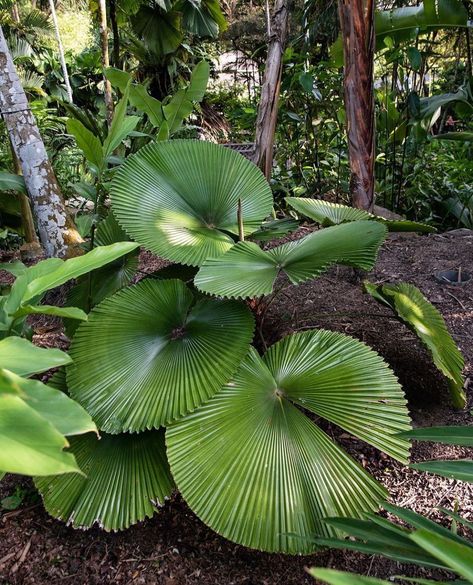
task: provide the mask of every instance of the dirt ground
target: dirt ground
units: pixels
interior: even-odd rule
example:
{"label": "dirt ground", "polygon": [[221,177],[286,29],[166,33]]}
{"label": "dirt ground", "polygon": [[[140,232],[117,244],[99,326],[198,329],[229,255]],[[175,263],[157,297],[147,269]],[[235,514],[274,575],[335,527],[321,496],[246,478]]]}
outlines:
{"label": "dirt ground", "polygon": [[[19,492],[24,501],[15,511],[0,511],[0,583],[4,585],[106,584],[211,585],[301,585],[314,583],[303,568],[318,565],[380,577],[402,574],[423,577],[446,577],[440,574],[364,555],[339,551],[323,551],[309,557],[293,557],[255,552],[227,541],[208,529],[176,494],[155,517],[122,533],[108,534],[95,529],[84,532],[74,530],[47,516],[29,479],[8,476],[0,485],[0,499]],[[375,270],[367,276],[372,283],[407,281],[419,287],[443,315],[466,360],[465,374],[469,405],[459,413],[450,406],[447,386],[414,335],[361,290],[360,275],[347,268],[335,268],[319,279],[297,287],[288,286],[268,307],[261,326],[259,344],[270,344],[290,332],[316,327],[341,331],[361,339],[378,351],[392,367],[406,390],[414,426],[440,424],[472,424],[473,390],[473,279],[465,286],[443,285],[433,277],[438,270],[457,268],[473,273],[473,232],[464,231],[457,233],[426,236],[392,235],[383,247]],[[457,505],[459,513],[473,521],[473,486],[411,470],[333,427],[325,426],[326,430],[386,486],[391,494],[391,501],[436,519],[442,518],[436,507],[452,508]],[[413,461],[444,457],[449,458],[472,456],[472,450],[427,444],[415,444],[412,450]],[[38,341],[45,345],[65,345],[66,340],[53,321],[37,323]],[[143,253],[141,269],[148,272],[160,265],[159,261]]]}

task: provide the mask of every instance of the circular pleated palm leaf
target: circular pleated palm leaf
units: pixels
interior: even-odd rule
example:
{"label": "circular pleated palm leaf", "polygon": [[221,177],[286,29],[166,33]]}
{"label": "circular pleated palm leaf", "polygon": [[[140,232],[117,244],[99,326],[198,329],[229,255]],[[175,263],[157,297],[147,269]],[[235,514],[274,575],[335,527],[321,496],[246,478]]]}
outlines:
{"label": "circular pleated palm leaf", "polygon": [[174,486],[166,457],[163,431],[149,431],[136,435],[104,435],[99,439],[92,434],[71,438],[69,452],[73,453],[83,474],[69,474],[52,477],[36,478],[35,483],[42,495],[45,507],[51,515],[72,525],[76,528],[89,528],[95,524],[106,530],[121,530],[154,514],[156,506],[162,505],[165,499],[170,496]]}
{"label": "circular pleated palm leaf", "polygon": [[383,224],[392,232],[414,232],[427,233],[436,232],[435,228],[426,224],[403,219],[393,220],[387,219],[370,213],[364,210],[351,207],[322,200],[308,198],[286,197],[286,202],[298,212],[314,220],[324,227],[336,225],[343,223],[362,220],[377,221]]}
{"label": "circular pleated palm leaf", "polygon": [[390,307],[401,321],[405,323],[421,340],[431,353],[435,365],[448,379],[453,402],[457,408],[464,408],[466,404],[466,395],[463,389],[464,381],[462,374],[464,366],[464,359],[454,340],[448,330],[445,322],[439,311],[427,300],[419,289],[410,283],[387,284],[378,286],[365,281],[364,286],[366,291],[376,300]]}
{"label": "circular pleated palm leaf", "polygon": [[72,396],[82,404],[92,416],[100,429],[113,433],[157,428],[193,410],[220,389],[231,377],[246,354],[253,335],[254,324],[252,316],[246,306],[238,302],[203,299],[196,301],[190,290],[179,280],[160,281],[147,279],[134,286],[120,291],[102,302],[90,313],[88,321],[76,331],[70,352],[73,363],[67,374],[68,384]]}
{"label": "circular pleated palm leaf", "polygon": [[273,202],[271,190],[264,176],[256,166],[235,151],[215,144],[192,140],[173,140],[149,144],[127,160],[114,177],[111,188],[112,206],[118,221],[135,240],[153,252],[172,261],[195,266],[202,264],[208,258],[217,257],[231,247],[238,235],[238,202],[241,201],[241,213],[245,235],[256,230],[271,211]]}
{"label": "circular pleated palm leaf", "polygon": [[252,349],[232,380],[210,400],[191,414],[169,426],[166,432],[167,451],[172,473],[177,485],[190,507],[206,524],[230,540],[256,549],[293,553],[314,551],[311,539],[316,535],[332,535],[332,529],[323,523],[323,518],[333,516],[359,517],[365,511],[374,509],[386,494],[385,490],[323,432],[307,415],[309,411],[330,421],[402,461],[408,459],[409,443],[396,434],[410,428],[405,399],[396,378],[378,355],[362,343],[342,334],[322,330],[289,336],[270,348],[263,359]]}
{"label": "circular pleated palm leaf", "polygon": [[357,221],[320,230],[298,240],[288,242],[266,251],[253,242],[239,242],[227,252],[219,257],[207,260],[199,270],[194,281],[197,288],[206,293],[233,298],[243,298],[254,297],[271,293],[276,279],[280,273],[285,273],[293,284],[298,284],[318,276],[333,264],[343,264],[368,270],[372,268],[376,260],[379,248],[387,235],[387,229],[378,222],[364,221]]}

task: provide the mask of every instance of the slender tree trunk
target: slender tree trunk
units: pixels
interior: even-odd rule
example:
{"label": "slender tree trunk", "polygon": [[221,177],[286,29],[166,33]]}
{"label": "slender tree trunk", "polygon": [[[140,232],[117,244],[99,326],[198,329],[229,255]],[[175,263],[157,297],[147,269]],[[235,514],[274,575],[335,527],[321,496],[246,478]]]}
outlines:
{"label": "slender tree trunk", "polygon": [[121,67],[120,58],[120,38],[116,15],[116,0],[109,0],[109,12],[112,31],[113,37],[113,63],[114,67],[119,68]]}
{"label": "slender tree trunk", "polygon": [[60,61],[67,92],[69,102],[73,104],[73,99],[72,90],[69,77],[61,38],[60,33],[55,7],[54,0],[49,0],[50,9],[56,36]]}
{"label": "slender tree trunk", "polygon": [[43,143],[23,89],[18,78],[2,29],[0,28],[0,106],[15,154],[19,162],[36,219],[40,240],[47,256],[65,256],[75,253],[74,249],[82,240],[67,212],[60,188],[49,160]]}
{"label": "slender tree trunk", "polygon": [[[100,32],[101,42],[102,64],[104,70],[110,66],[109,58],[108,35],[106,4],[106,0],[99,0]],[[110,127],[113,117],[113,108],[112,89],[111,84],[104,74],[104,93],[108,124]]]}
{"label": "slender tree trunk", "polygon": [[374,0],[339,0],[339,11],[343,42],[345,67],[344,74],[344,91],[350,164],[351,171],[350,192],[354,207],[371,210],[374,204],[375,123],[373,76],[373,69],[375,42],[374,17]]}
{"label": "slender tree trunk", "polygon": [[17,2],[14,2],[11,6],[11,14],[12,18],[16,23],[20,23],[20,17],[19,10]]}
{"label": "slender tree trunk", "polygon": [[255,148],[253,160],[262,170],[269,181],[272,170],[274,140],[277,118],[282,69],[282,59],[287,37],[290,5],[292,4],[291,0],[276,0],[270,24],[270,32],[267,58],[256,125]]}

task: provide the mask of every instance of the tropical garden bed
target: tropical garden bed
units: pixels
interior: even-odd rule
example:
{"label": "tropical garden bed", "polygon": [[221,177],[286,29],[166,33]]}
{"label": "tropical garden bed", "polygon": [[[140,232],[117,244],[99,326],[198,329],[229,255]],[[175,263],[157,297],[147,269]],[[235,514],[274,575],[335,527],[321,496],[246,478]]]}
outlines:
{"label": "tropical garden bed", "polygon": [[[52,518],[45,512],[30,481],[14,476],[8,476],[0,485],[1,498],[12,497],[14,510],[3,510],[0,519],[0,582],[7,584],[106,583],[134,583],[171,585],[200,584],[269,585],[314,583],[303,568],[314,564],[379,577],[401,574],[422,577],[445,577],[444,573],[354,552],[332,550],[305,557],[298,557],[260,553],[231,543],[217,535],[200,521],[176,493],[153,518],[120,533],[105,533],[95,528],[85,532],[75,530]],[[465,411],[457,411],[450,406],[447,385],[416,337],[392,318],[392,314],[361,291],[357,275],[349,268],[332,268],[317,280],[291,288],[268,308],[261,332],[269,345],[288,334],[309,327],[327,328],[354,336],[374,348],[391,364],[407,393],[415,426],[464,425],[471,419],[471,398]],[[417,285],[442,313],[454,338],[465,356],[465,378],[471,380],[473,365],[473,286],[442,285],[433,277],[440,268],[473,269],[473,234],[465,230],[438,235],[391,235],[381,250],[379,259],[369,279],[374,283],[408,281]],[[410,469],[330,425],[324,425],[324,429],[388,489],[393,503],[410,508],[432,519],[445,522],[437,507],[455,509],[468,520],[473,518],[473,485]],[[412,460],[471,457],[472,449],[428,443],[413,443]],[[35,342],[46,347],[66,347],[62,326],[52,317],[35,317]],[[141,252],[140,271],[151,273],[167,264],[148,252]],[[59,304],[65,293],[57,289],[50,294]],[[302,228],[294,238],[306,234],[313,229],[310,225]],[[8,275],[1,272],[2,282],[8,282]]]}

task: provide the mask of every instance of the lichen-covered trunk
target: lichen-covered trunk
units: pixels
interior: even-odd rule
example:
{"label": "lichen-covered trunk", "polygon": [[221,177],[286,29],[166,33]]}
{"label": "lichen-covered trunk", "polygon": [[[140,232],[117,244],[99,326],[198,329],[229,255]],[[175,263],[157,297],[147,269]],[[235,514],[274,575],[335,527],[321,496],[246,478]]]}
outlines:
{"label": "lichen-covered trunk", "polygon": [[[104,70],[110,66],[109,56],[108,37],[106,2],[105,0],[99,0],[99,7],[100,28],[101,46],[102,65]],[[104,74],[104,95],[107,117],[107,121],[109,126],[111,125],[113,117],[113,106],[112,89],[111,84],[107,77]]]}
{"label": "lichen-covered trunk", "polygon": [[268,180],[271,178],[273,155],[274,140],[278,111],[278,107],[282,69],[282,57],[284,52],[287,36],[291,0],[276,0],[270,24],[270,29],[268,49],[265,71],[257,117],[254,155],[253,162],[259,166]]}
{"label": "lichen-covered trunk", "polygon": [[374,92],[373,87],[373,69],[375,42],[374,17],[374,0],[339,0],[339,9],[344,51],[344,93],[350,166],[351,171],[350,190],[353,206],[371,211],[374,204],[375,126]]}
{"label": "lichen-covered trunk", "polygon": [[62,70],[67,93],[69,102],[73,104],[73,99],[72,90],[69,77],[62,42],[55,7],[54,0],[49,0],[49,3],[57,42],[58,46],[58,51]]}
{"label": "lichen-covered trunk", "polygon": [[21,167],[29,197],[31,201],[41,243],[47,256],[67,256],[75,253],[77,246],[82,240],[67,212],[60,188],[49,160],[34,117],[31,111],[24,91],[18,78],[3,32],[0,26],[0,104],[4,119],[15,154]]}

